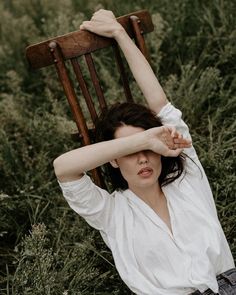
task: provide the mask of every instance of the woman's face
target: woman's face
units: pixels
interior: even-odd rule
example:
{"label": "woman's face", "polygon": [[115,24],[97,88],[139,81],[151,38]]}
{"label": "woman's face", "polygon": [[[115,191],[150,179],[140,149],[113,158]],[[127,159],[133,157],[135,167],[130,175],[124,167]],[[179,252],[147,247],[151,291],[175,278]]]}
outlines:
{"label": "woman's face", "polygon": [[[120,170],[122,175],[127,182],[130,190],[136,191],[140,189],[145,189],[154,185],[156,185],[161,172],[161,157],[160,155],[149,150],[145,150],[116,159],[116,163]],[[144,131],[144,129],[139,127],[135,127],[130,125],[123,125],[117,129],[114,135],[115,138],[118,138],[127,136],[132,135],[136,133]]]}

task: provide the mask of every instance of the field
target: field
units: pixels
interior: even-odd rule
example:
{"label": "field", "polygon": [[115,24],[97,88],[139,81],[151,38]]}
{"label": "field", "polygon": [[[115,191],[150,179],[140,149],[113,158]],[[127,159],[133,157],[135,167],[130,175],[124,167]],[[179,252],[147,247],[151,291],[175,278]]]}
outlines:
{"label": "field", "polygon": [[[99,233],[92,229],[70,209],[63,198],[53,171],[52,161],[60,154],[78,146],[71,138],[71,133],[75,128],[66,100],[52,68],[35,71],[29,69],[24,53],[26,46],[57,35],[77,30],[82,21],[90,18],[93,12],[99,8],[111,9],[118,16],[144,8],[150,10],[156,30],[146,38],[152,61],[152,66],[167,94],[169,99],[183,111],[184,118],[189,125],[196,150],[208,176],[213,192],[219,217],[234,257],[236,258],[236,82],[235,74],[236,56],[236,19],[234,13],[236,9],[236,2],[231,0],[194,1],[190,0],[152,0],[148,1],[68,0],[5,0],[0,3],[1,30],[0,49],[0,235],[0,294],[7,295],[46,295],[131,294],[118,276],[111,254],[104,244]],[[124,99],[109,51],[104,54],[96,54],[95,59],[102,86],[110,103]],[[142,95],[130,76],[132,90],[138,102],[143,101]]]}

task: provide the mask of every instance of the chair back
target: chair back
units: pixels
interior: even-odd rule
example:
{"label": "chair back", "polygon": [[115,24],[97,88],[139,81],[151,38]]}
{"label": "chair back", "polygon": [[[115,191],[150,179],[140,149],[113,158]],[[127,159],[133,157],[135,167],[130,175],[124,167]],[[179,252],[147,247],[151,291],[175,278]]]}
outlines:
{"label": "chair back", "polygon": [[[92,142],[91,137],[92,132],[87,123],[82,108],[76,95],[75,89],[69,74],[68,67],[69,62],[71,65],[82,94],[83,95],[93,124],[98,116],[98,111],[101,111],[108,106],[101,86],[99,80],[92,55],[94,51],[109,47],[112,47],[117,66],[121,79],[127,101],[133,101],[133,100],[124,66],[118,45],[114,39],[102,37],[87,31],[79,30],[26,47],[26,56],[29,63],[33,69],[37,69],[49,66],[54,65],[57,71],[59,79],[62,85],[70,107],[73,117],[78,129],[78,135],[83,145],[87,145]],[[154,27],[149,12],[144,10],[121,16],[116,19],[125,29],[131,38],[135,39],[136,44],[147,59],[149,61],[149,56],[143,35],[153,31]],[[84,56],[89,72],[92,83],[98,100],[99,110],[96,109],[88,87],[82,72],[79,57]],[[96,184],[104,188],[105,185],[99,169],[92,170],[92,176]]]}

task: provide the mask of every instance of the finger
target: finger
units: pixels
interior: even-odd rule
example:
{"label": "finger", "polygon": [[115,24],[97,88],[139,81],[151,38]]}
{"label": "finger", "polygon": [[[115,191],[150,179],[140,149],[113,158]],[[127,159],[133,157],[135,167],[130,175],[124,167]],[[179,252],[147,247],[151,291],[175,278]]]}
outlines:
{"label": "finger", "polygon": [[114,16],[114,14],[111,10],[99,9],[98,12],[104,14],[105,15]]}
{"label": "finger", "polygon": [[103,16],[115,17],[112,11],[108,10],[100,9],[96,11],[92,14],[94,15],[97,16],[99,15],[105,17]]}
{"label": "finger", "polygon": [[97,10],[93,13],[95,14],[102,13],[100,12],[105,11],[105,10],[101,8]]}
{"label": "finger", "polygon": [[168,128],[171,134],[170,134],[172,138],[181,138],[179,139],[183,138],[183,136],[179,131],[178,132],[175,126],[168,126]]}
{"label": "finger", "polygon": [[168,151],[166,156],[171,157],[176,157],[180,155],[180,153],[184,150],[181,148],[177,148],[179,149],[171,150]]}
{"label": "finger", "polygon": [[83,21],[81,25],[80,24],[80,28],[81,28],[85,29],[88,25],[89,26],[90,21]]}
{"label": "finger", "polygon": [[174,126],[171,133],[171,137],[174,138],[179,138],[179,139],[183,138],[183,135],[178,131],[177,130]]}
{"label": "finger", "polygon": [[189,143],[177,143],[179,144],[174,144],[174,148],[172,149],[185,148],[189,148],[193,146]]}
{"label": "finger", "polygon": [[172,136],[172,137],[177,138],[183,138],[183,136],[179,131],[175,130],[175,131]]}
{"label": "finger", "polygon": [[171,137],[167,137],[165,135],[163,138],[163,142],[170,148],[174,148],[174,142],[172,138]]}
{"label": "finger", "polygon": [[105,17],[100,15],[101,16],[97,15],[99,16],[93,16],[91,19],[91,21],[96,22],[104,23],[109,24],[113,22],[114,22],[114,20],[110,18]]}
{"label": "finger", "polygon": [[80,25],[80,29],[83,30],[88,30],[92,32],[93,32],[93,25],[91,21],[85,21]]}
{"label": "finger", "polygon": [[176,133],[177,131],[175,127],[174,126],[170,126],[169,129],[170,133],[171,132],[170,136],[171,134],[171,137],[176,137]]}
{"label": "finger", "polygon": [[183,143],[186,144],[184,143],[188,144],[191,144],[193,142],[189,139],[181,138],[182,139],[178,138],[174,138],[173,141],[175,144],[179,144]]}
{"label": "finger", "polygon": [[185,143],[184,143],[180,144],[175,145],[175,148],[189,148],[193,145]]}

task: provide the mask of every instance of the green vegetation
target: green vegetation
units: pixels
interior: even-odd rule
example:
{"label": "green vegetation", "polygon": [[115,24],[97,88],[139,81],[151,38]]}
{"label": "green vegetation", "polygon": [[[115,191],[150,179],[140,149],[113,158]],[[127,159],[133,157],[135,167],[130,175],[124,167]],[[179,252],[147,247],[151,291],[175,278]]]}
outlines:
{"label": "green vegetation", "polygon": [[[29,70],[24,55],[24,48],[30,44],[77,29],[82,21],[89,18],[94,10],[102,7],[113,10],[117,16],[144,8],[151,12],[156,28],[147,38],[148,46],[151,52],[153,68],[165,89],[170,100],[182,109],[185,118],[191,128],[194,142],[209,179],[214,194],[219,217],[233,253],[236,258],[236,154],[236,83],[234,74],[236,62],[236,19],[233,13],[236,9],[236,1],[228,0],[197,1],[189,0],[151,0],[147,6],[146,1],[68,0],[5,0],[0,3],[1,32],[0,47],[0,222],[0,293],[5,295],[14,294],[76,295],[95,294],[131,294],[118,276],[110,253],[103,243],[99,234],[93,230],[69,208],[62,196],[53,172],[52,161],[60,154],[77,146],[70,136],[71,130],[75,129],[66,100],[52,68],[35,72]],[[106,97],[110,97],[110,102],[121,99],[122,94],[110,55],[99,55],[95,58]],[[132,87],[138,102],[142,99],[136,85],[132,81]]]}

